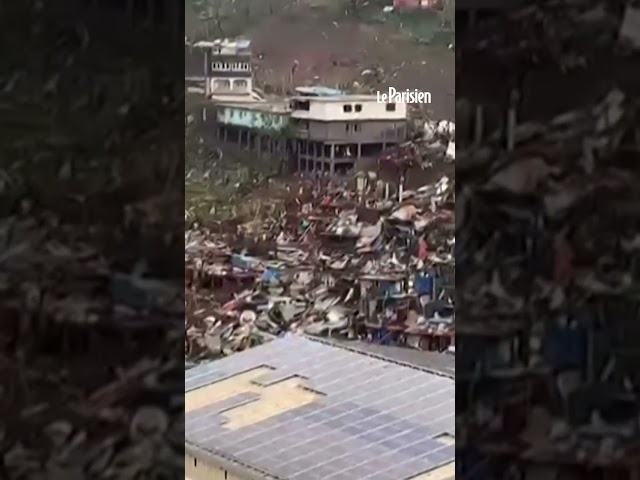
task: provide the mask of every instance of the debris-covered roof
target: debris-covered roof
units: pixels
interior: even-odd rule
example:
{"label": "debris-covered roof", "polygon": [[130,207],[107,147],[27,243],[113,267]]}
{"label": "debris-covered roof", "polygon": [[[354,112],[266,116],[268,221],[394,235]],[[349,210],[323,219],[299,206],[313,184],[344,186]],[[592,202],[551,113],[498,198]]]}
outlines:
{"label": "debris-covered roof", "polygon": [[221,456],[264,473],[267,478],[342,480],[404,480],[454,462],[454,420],[455,384],[453,379],[431,373],[419,368],[412,368],[296,336],[288,336],[256,348],[188,370],[185,379],[186,441],[188,449],[215,456]]}
{"label": "debris-covered roof", "polygon": [[199,41],[194,43],[193,47],[197,48],[212,49],[213,51],[224,55],[227,54],[250,55],[251,41],[246,39],[239,39],[235,40],[225,39],[217,39],[212,41]]}
{"label": "debris-covered roof", "polygon": [[342,96],[346,93],[340,90],[327,87],[319,86],[301,86],[295,88],[295,92],[303,96],[321,97],[334,96]]}

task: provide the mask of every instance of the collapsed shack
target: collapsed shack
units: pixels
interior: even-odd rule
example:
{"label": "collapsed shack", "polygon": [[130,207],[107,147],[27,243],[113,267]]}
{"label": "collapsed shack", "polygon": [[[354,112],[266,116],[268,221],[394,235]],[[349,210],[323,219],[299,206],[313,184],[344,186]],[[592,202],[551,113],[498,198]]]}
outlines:
{"label": "collapsed shack", "polygon": [[288,332],[293,332],[406,346],[424,350],[444,351],[452,345],[454,336],[454,233],[453,182],[447,177],[415,190],[398,191],[397,187],[381,180],[375,172],[367,172],[344,181],[320,179],[295,181],[289,189],[281,211],[257,216],[230,229],[195,226],[186,232],[185,251],[187,356],[190,361],[226,355]]}

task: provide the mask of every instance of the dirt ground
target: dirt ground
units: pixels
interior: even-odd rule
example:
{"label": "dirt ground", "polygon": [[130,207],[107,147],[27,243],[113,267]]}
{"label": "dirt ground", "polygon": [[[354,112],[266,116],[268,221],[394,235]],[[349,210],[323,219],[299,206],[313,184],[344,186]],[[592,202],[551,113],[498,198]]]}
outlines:
{"label": "dirt ground", "polygon": [[330,30],[323,21],[310,18],[298,23],[289,23],[279,18],[271,18],[251,32],[255,52],[263,57],[256,59],[258,80],[263,84],[278,84],[287,80],[294,61],[298,62],[294,78],[296,85],[317,82],[330,86],[352,85],[355,80],[363,84],[362,72],[366,69],[381,68],[386,72],[379,88],[416,89],[432,92],[432,111],[435,118],[454,119],[455,79],[454,54],[441,46],[420,45],[414,40],[394,38],[394,28],[383,25],[369,25],[350,22],[330,24]]}
{"label": "dirt ground", "polygon": [[[408,16],[381,17],[382,6],[372,1],[369,9],[356,17],[346,15],[334,3],[330,4],[321,0],[272,0],[251,8],[246,20],[242,0],[238,0],[222,22],[224,33],[229,36],[237,34],[252,39],[257,81],[260,87],[281,88],[314,83],[332,87],[353,88],[355,82],[385,91],[390,85],[397,89],[416,89],[432,92],[432,117],[440,119],[454,119],[455,97],[455,75],[454,52],[448,47],[446,38],[436,35],[438,21],[434,14],[415,13]],[[361,75],[364,70],[378,70],[382,73],[375,78]],[[209,27],[210,37],[219,36],[218,28]],[[295,61],[297,65],[292,79],[291,72]],[[213,4],[224,4],[224,0],[215,0]]]}

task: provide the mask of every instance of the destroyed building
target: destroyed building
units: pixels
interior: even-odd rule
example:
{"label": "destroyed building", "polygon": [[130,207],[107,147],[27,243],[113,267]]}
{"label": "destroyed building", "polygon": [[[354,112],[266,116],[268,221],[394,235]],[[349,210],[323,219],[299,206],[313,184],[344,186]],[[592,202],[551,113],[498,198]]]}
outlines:
{"label": "destroyed building", "polygon": [[219,102],[215,104],[215,125],[209,128],[215,128],[215,136],[223,145],[236,147],[239,151],[249,151],[255,154],[258,159],[270,157],[276,155],[282,160],[292,153],[292,142],[285,134],[289,121],[289,112],[285,104],[278,102]]}
{"label": "destroyed building", "polygon": [[455,334],[455,289],[453,183],[446,177],[431,185],[399,191],[395,185],[382,181],[371,172],[359,175],[345,183],[303,180],[297,185],[289,185],[279,198],[271,198],[269,210],[264,216],[234,226],[198,227],[188,231],[185,240],[185,262],[187,285],[187,357],[194,361],[231,354],[287,332],[295,332],[443,352],[453,345]]}
{"label": "destroyed building", "polygon": [[455,384],[453,378],[432,371],[296,336],[287,336],[251,350],[188,370],[185,381],[186,449],[185,476],[191,480],[218,479],[274,479],[278,478],[332,480],[403,480],[428,478],[451,479],[455,477],[454,397]]}

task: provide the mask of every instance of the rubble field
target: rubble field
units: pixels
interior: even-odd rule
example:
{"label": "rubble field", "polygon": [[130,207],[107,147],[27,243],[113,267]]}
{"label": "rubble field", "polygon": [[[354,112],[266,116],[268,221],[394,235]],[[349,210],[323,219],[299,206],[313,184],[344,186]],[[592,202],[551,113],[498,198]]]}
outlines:
{"label": "rubble field", "polygon": [[[409,142],[385,153],[379,158],[377,171],[359,172],[348,178],[335,179],[298,177],[265,181],[234,204],[236,214],[232,220],[217,220],[211,215],[200,218],[186,212],[190,223],[185,235],[185,303],[186,355],[188,363],[221,357],[288,333],[329,337],[399,345],[425,350],[444,351],[452,345],[454,334],[454,231],[455,177],[442,174],[453,173],[452,159],[446,157],[442,142],[432,136],[431,140]],[[431,178],[432,182],[410,189],[416,178]]]}

